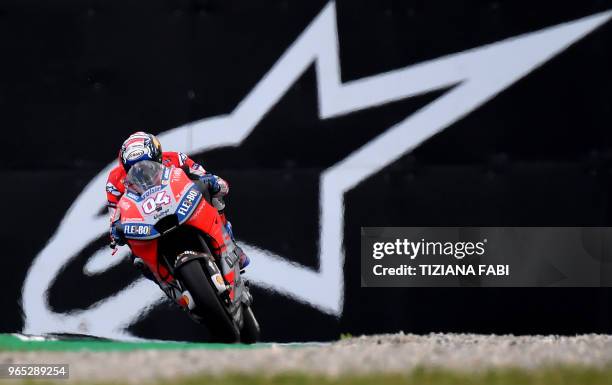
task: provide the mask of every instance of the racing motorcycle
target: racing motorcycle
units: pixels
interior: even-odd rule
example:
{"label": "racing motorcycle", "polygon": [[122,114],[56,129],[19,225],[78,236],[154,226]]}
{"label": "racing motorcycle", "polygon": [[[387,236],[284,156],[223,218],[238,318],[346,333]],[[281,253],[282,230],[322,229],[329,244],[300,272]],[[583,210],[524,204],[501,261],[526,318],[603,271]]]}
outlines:
{"label": "racing motorcycle", "polygon": [[153,274],[162,290],[184,308],[194,320],[206,326],[215,341],[253,343],[259,339],[260,328],[251,308],[252,298],[245,280],[241,278],[238,255],[234,252],[235,246],[211,200],[208,185],[201,181],[192,181],[181,168],[163,166],[158,162],[142,161],[131,167],[125,180],[126,192],[118,203],[120,217],[118,226],[133,253],[142,259]]}

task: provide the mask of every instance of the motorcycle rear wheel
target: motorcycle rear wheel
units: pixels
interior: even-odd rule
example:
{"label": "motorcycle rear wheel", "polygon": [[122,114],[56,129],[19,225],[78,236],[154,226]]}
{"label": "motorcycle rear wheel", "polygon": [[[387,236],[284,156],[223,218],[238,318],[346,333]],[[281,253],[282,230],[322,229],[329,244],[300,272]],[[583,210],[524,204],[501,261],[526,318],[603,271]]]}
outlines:
{"label": "motorcycle rear wheel", "polygon": [[250,306],[243,305],[242,312],[243,310],[243,326],[240,333],[241,342],[247,344],[251,344],[259,341],[260,337],[260,328],[258,322],[255,317]]}
{"label": "motorcycle rear wheel", "polygon": [[208,276],[198,259],[194,259],[185,263],[178,268],[177,275],[189,292],[195,301],[196,307],[193,311],[202,318],[202,323],[206,326],[210,333],[213,341],[218,342],[232,343],[240,341],[240,332],[226,310],[212,285]]}

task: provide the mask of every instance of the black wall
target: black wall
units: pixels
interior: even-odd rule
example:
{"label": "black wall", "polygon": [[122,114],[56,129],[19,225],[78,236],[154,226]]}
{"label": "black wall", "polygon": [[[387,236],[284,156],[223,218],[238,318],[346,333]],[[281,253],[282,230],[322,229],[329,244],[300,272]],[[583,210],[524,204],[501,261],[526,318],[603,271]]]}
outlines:
{"label": "black wall", "polygon": [[[612,291],[604,288],[564,289],[389,289],[359,288],[359,230],[361,226],[485,225],[508,226],[611,226],[612,218],[610,195],[612,186],[612,54],[610,50],[612,23],[608,23],[452,126],[345,194],[345,305],[340,320],[286,298],[255,289],[257,311],[267,340],[320,340],[337,338],[340,332],[359,333],[452,331],[492,333],[555,333],[612,332]],[[117,1],[0,1],[0,125],[4,139],[1,173],[5,221],[0,237],[3,264],[0,331],[17,331],[23,327],[18,300],[29,263],[53,234],[65,212],[91,178],[112,160],[125,137],[137,129],[158,133],[195,120],[231,112],[325,5],[324,1]],[[205,167],[229,180],[232,188],[228,211],[238,238],[284,255],[290,254],[301,264],[317,268],[319,173],[444,92],[440,91],[323,121],[318,118],[315,73],[311,67],[241,145],[194,155]],[[494,42],[612,8],[611,1],[555,2],[499,1],[338,1],[337,8],[342,80],[346,82]],[[67,268],[50,292],[50,304],[59,311],[83,308],[129,283],[137,275],[126,262],[106,275],[90,278],[78,274],[87,257],[86,252]],[[130,329],[145,337],[199,339],[198,328],[165,304]],[[88,287],[86,295],[76,287]]]}

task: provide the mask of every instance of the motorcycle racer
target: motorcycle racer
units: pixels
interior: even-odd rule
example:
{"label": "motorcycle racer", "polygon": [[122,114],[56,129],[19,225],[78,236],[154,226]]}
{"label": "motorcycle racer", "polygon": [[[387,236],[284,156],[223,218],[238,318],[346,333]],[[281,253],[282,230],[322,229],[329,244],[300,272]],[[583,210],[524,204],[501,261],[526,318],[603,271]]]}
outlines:
{"label": "motorcycle racer", "polygon": [[[223,198],[229,193],[229,185],[225,180],[207,171],[200,165],[181,152],[163,152],[160,142],[154,135],[144,132],[136,132],[129,136],[123,143],[120,150],[118,159],[119,163],[109,174],[106,186],[107,204],[110,217],[110,247],[116,249],[117,245],[124,245],[126,242],[118,226],[118,216],[117,205],[126,190],[124,182],[130,167],[139,162],[145,160],[154,161],[162,164],[167,167],[173,166],[182,169],[190,179],[203,181],[209,188],[213,206],[218,210],[226,230],[235,246],[235,250],[239,258],[239,264],[241,269],[247,266],[250,262],[249,258],[236,243],[233,234],[231,223],[227,220],[223,211],[225,207]],[[154,280],[152,275],[139,256],[131,255],[132,263],[149,279]]]}

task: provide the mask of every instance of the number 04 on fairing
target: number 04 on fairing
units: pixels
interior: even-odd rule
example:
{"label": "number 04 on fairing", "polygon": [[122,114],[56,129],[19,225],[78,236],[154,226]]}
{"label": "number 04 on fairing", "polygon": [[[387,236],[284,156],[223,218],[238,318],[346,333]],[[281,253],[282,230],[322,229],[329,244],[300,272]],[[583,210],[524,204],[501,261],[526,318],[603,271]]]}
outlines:
{"label": "number 04 on fairing", "polygon": [[238,257],[234,251],[234,244],[223,225],[217,209],[211,204],[207,186],[201,182],[190,180],[181,168],[167,167],[155,162],[143,161],[131,167],[125,181],[127,191],[118,203],[120,229],[124,235],[130,248],[135,255],[143,259],[164,291],[178,302],[185,301],[192,318],[206,325],[214,339],[227,342],[255,342],[259,337],[259,327],[251,309],[252,298],[241,276]]}

